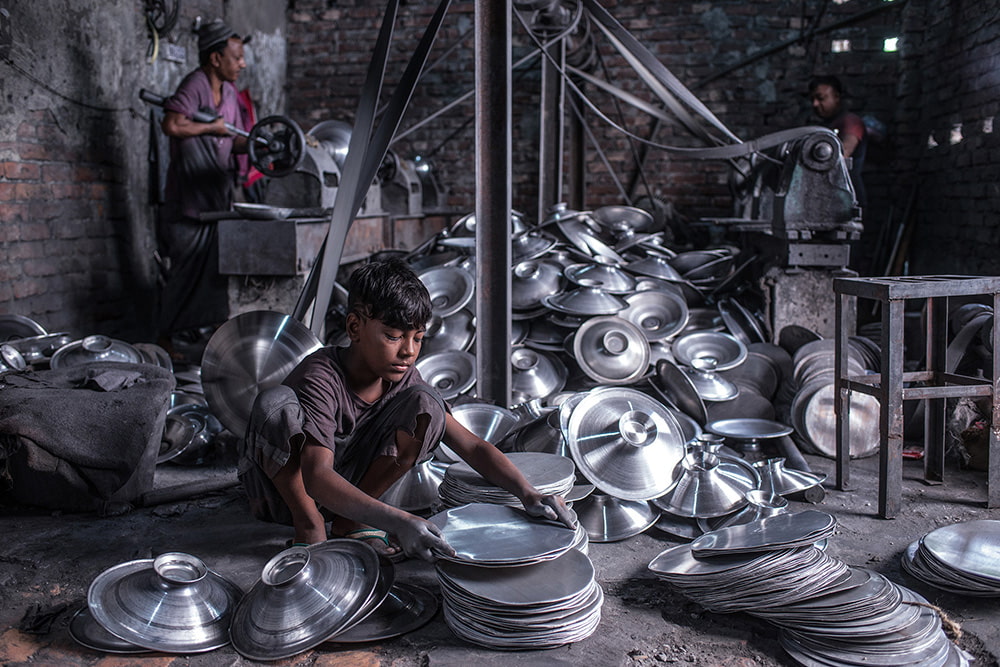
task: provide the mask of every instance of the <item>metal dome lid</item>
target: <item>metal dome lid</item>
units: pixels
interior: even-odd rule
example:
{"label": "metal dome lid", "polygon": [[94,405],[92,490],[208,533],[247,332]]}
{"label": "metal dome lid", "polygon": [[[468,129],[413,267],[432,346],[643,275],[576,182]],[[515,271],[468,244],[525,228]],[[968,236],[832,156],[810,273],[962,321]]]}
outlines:
{"label": "metal dome lid", "polygon": [[631,322],[639,327],[649,341],[661,341],[672,337],[684,328],[688,320],[689,312],[687,304],[683,297],[673,292],[654,289],[636,292],[626,297],[628,307],[617,315]]}
{"label": "metal dome lid", "polygon": [[523,310],[536,308],[540,304],[543,297],[559,293],[563,287],[562,265],[555,261],[544,259],[533,259],[523,261],[515,264],[512,273],[511,296],[512,308],[516,310]]}
{"label": "metal dome lid", "polygon": [[636,287],[636,281],[634,277],[615,265],[597,262],[571,264],[563,270],[564,274],[569,281],[578,286],[595,286],[609,293],[622,295],[632,293]]}
{"label": "metal dome lid", "polygon": [[650,213],[643,209],[631,206],[613,205],[598,207],[591,212],[589,217],[602,227],[611,230],[629,229],[634,232],[646,231],[654,226],[654,218]]}
{"label": "metal dome lid", "polygon": [[106,570],[96,577],[88,589],[88,607],[95,620],[107,631],[127,642],[143,648],[174,653],[194,653],[212,650],[229,643],[230,622],[242,594],[238,586],[210,570],[199,558],[188,554],[173,552],[163,554],[154,559],[144,559],[123,563]]}
{"label": "metal dome lid", "polygon": [[358,621],[357,615],[370,601],[379,584],[381,573],[378,555],[372,547],[358,540],[336,539],[305,547],[292,547],[276,555],[263,568],[261,577],[239,603],[232,619],[231,634],[234,649],[250,660],[274,660],[292,656],[318,645]]}
{"label": "metal dome lid", "polygon": [[431,316],[422,340],[421,353],[425,355],[454,350],[466,351],[470,347],[475,337],[475,317],[469,309],[463,308],[445,318],[435,313]]}
{"label": "metal dome lid", "polygon": [[608,292],[595,286],[580,286],[575,289],[560,294],[547,296],[542,299],[542,303],[548,308],[565,314],[585,316],[596,315],[612,315],[626,308],[628,304],[623,298]]}
{"label": "metal dome lid", "polygon": [[573,409],[568,421],[567,440],[572,456],[582,474],[602,492],[626,500],[649,500],[665,494],[677,481],[677,465],[684,456],[684,443],[681,428],[672,415],[658,402],[639,391],[626,388],[593,389]]}
{"label": "metal dome lid", "polygon": [[431,302],[432,312],[442,317],[447,317],[456,313],[467,305],[472,299],[475,288],[475,281],[471,273],[456,266],[440,266],[418,272],[418,277],[428,290]]}
{"label": "metal dome lid", "polygon": [[629,384],[641,378],[646,372],[649,366],[650,346],[644,334],[635,324],[616,316],[602,316],[588,319],[573,336],[573,354],[582,371],[598,382],[612,384]]}
{"label": "metal dome lid", "polygon": [[721,332],[705,331],[698,331],[680,335],[673,341],[672,350],[675,358],[679,363],[693,367],[696,359],[714,359],[714,370],[722,371],[734,368],[743,363],[747,357],[748,353],[747,347],[742,342],[732,335]]}
{"label": "metal dome lid", "polygon": [[82,339],[67,344],[59,348],[52,356],[49,363],[52,369],[65,368],[97,361],[104,361],[130,363],[144,363],[144,358],[141,352],[129,343],[102,335],[91,335]]}
{"label": "metal dome lid", "polygon": [[556,355],[521,346],[513,348],[511,353],[512,375],[512,388],[511,399],[514,404],[524,403],[533,399],[543,399],[562,390],[568,377],[568,370],[565,365]]}
{"label": "metal dome lid", "polygon": [[426,382],[437,390],[445,400],[451,400],[471,389],[476,382],[476,359],[474,355],[468,352],[457,350],[439,352],[418,358],[415,365],[417,370]]}

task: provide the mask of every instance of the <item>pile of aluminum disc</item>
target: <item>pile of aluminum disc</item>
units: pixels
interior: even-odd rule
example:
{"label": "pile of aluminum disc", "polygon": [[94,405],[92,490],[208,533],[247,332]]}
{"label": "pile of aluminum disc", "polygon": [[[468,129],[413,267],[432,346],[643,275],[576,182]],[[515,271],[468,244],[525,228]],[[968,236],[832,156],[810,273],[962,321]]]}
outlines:
{"label": "pile of aluminum disc", "polygon": [[[443,502],[450,508],[469,503],[491,503],[520,508],[521,502],[517,497],[487,481],[468,464],[464,462],[457,462],[448,467],[438,491]],[[513,452],[506,455],[510,461],[524,476],[530,484],[542,494],[566,496],[572,488],[575,478],[575,465],[571,459],[563,456],[539,452]]]}
{"label": "pile of aluminum disc", "polygon": [[488,567],[444,561],[438,562],[437,571],[443,596],[444,617],[447,625],[458,637],[475,644],[492,648],[514,650],[551,648],[583,640],[595,631],[600,621],[604,593],[596,581],[593,565],[585,554],[575,549],[570,549],[553,559],[526,566],[506,567]]}
{"label": "pile of aluminum disc", "polygon": [[831,534],[836,521],[811,511],[780,514],[747,524],[709,532],[691,543],[664,550],[649,565],[650,571],[708,609],[718,613],[746,612],[769,621],[781,627],[781,643],[791,657],[804,666],[897,665],[968,665],[968,657],[945,636],[938,615],[919,595],[867,569],[850,567],[810,544]]}
{"label": "pile of aluminum disc", "polygon": [[902,564],[905,571],[924,582],[938,588],[963,595],[982,597],[1000,597],[1000,520],[977,520],[942,527],[930,532],[911,544],[902,555]]}

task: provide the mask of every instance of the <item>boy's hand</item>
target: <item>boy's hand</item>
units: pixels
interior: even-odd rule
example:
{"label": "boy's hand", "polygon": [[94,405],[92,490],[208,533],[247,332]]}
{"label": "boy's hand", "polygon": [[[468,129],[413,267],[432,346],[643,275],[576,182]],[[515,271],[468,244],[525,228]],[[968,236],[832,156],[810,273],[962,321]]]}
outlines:
{"label": "boy's hand", "polygon": [[571,509],[567,507],[563,498],[559,496],[551,495],[542,495],[535,502],[527,501],[524,502],[525,511],[532,517],[544,518],[559,521],[571,529],[576,529],[577,525],[577,518],[575,513]]}
{"label": "boy's hand", "polygon": [[415,516],[411,515],[410,519],[406,520],[395,535],[407,556],[416,557],[432,563],[438,559],[438,554],[454,555],[455,551],[443,537],[439,528],[430,522]]}

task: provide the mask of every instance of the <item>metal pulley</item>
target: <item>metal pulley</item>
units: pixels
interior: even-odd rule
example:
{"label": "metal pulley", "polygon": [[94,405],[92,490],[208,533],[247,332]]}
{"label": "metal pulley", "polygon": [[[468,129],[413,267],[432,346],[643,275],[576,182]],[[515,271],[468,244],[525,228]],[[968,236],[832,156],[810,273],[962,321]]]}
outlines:
{"label": "metal pulley", "polygon": [[[274,115],[265,118],[259,122],[248,132],[229,123],[225,124],[226,129],[231,133],[248,139],[248,152],[251,164],[267,177],[282,177],[294,172],[301,164],[305,155],[305,136],[300,127],[287,116]],[[145,89],[140,89],[140,98],[148,103],[162,107],[167,98]],[[217,117],[208,112],[198,111],[193,115],[192,120],[202,123],[210,123],[215,121]]]}

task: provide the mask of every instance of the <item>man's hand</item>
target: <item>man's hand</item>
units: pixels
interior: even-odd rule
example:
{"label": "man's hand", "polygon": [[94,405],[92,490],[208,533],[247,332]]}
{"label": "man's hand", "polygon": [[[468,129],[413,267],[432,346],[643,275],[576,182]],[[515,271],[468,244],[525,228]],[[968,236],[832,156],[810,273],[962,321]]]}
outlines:
{"label": "man's hand", "polygon": [[551,495],[542,495],[537,500],[524,502],[524,509],[531,517],[543,518],[559,521],[571,529],[576,529],[577,525],[577,518],[575,513],[571,509],[567,507],[563,498],[559,496]]}
{"label": "man's hand", "polygon": [[430,522],[415,516],[411,515],[408,519],[404,520],[395,532],[400,545],[408,556],[417,557],[432,563],[437,560],[439,554],[454,555],[455,551],[443,537],[439,528]]}

